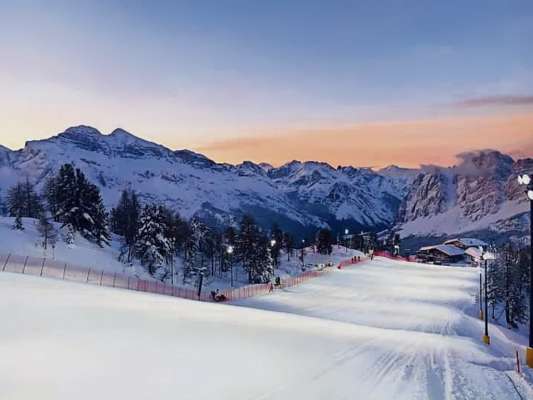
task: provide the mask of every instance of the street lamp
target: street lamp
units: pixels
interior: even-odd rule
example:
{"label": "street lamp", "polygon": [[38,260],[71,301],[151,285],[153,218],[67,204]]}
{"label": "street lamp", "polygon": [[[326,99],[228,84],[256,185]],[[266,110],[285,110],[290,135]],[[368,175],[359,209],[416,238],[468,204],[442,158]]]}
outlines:
{"label": "street lamp", "polygon": [[484,316],[484,321],[485,329],[483,338],[483,342],[488,345],[490,344],[490,338],[488,332],[488,292],[487,288],[488,284],[488,278],[487,269],[488,259],[491,259],[490,253],[484,251],[482,247],[480,247],[481,255],[480,260],[484,261],[484,305],[485,309]]}
{"label": "street lamp", "polygon": [[276,268],[277,266],[277,255],[275,259],[273,256],[273,250],[277,243],[275,239],[272,239],[270,242],[270,249],[269,249],[272,260],[273,268]]}
{"label": "street lamp", "polygon": [[232,245],[228,245],[226,251],[226,252],[228,255],[228,259],[230,266],[230,278],[231,286],[232,288],[234,284],[233,275],[233,266],[231,261],[231,257],[234,251],[234,249]]}
{"label": "street lamp", "polygon": [[344,241],[345,247],[345,251],[347,254],[348,246],[347,248],[348,238],[349,230],[347,229],[346,228],[344,232],[345,234],[345,243]]}
{"label": "street lamp", "polygon": [[530,203],[530,260],[529,283],[529,342],[526,351],[526,362],[529,367],[533,369],[533,219],[533,183],[531,177],[525,174],[518,176],[518,184],[526,186],[526,193]]}

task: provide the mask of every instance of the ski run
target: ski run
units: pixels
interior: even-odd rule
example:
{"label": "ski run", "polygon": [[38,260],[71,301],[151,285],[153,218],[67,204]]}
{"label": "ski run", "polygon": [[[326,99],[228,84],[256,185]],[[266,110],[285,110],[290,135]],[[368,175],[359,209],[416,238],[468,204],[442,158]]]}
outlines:
{"label": "ski run", "polygon": [[9,273],[0,273],[0,307],[3,320],[0,339],[0,399],[28,399],[235,399],[239,400],[300,399],[532,399],[531,372],[515,373],[515,349],[522,355],[524,338],[504,328],[490,324],[491,346],[482,344],[483,323],[477,317],[478,270],[474,269],[415,264],[377,257],[359,264],[330,273],[299,286],[231,305],[197,302],[157,295],[80,284]]}

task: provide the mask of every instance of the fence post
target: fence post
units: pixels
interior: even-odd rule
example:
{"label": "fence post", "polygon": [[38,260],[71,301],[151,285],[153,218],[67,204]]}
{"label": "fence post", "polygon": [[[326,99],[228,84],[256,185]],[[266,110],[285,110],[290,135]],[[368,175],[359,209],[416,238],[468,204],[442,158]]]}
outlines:
{"label": "fence post", "polygon": [[62,279],[63,279],[64,281],[66,272],[67,264],[68,263],[65,263],[63,273]]}
{"label": "fence post", "polygon": [[102,286],[102,283],[104,271],[102,269],[101,273],[100,282],[100,286]]}
{"label": "fence post", "polygon": [[40,275],[42,278],[43,274],[44,267],[46,260],[46,258],[43,258],[42,266],[41,267]]}
{"label": "fence post", "polygon": [[127,287],[129,291],[130,288],[130,277],[128,274]]}
{"label": "fence post", "polygon": [[116,273],[115,271],[113,278],[112,288],[113,287],[115,287]]}
{"label": "fence post", "polygon": [[89,281],[89,277],[91,269],[92,268],[89,268],[87,274],[87,276],[86,283],[90,282]]}
{"label": "fence post", "polygon": [[22,274],[26,273],[25,272],[25,270],[29,256],[26,256],[25,259],[22,271]]}
{"label": "fence post", "polygon": [[9,260],[11,256],[11,253],[9,254],[8,255],[2,269],[2,271],[5,271],[5,269]]}

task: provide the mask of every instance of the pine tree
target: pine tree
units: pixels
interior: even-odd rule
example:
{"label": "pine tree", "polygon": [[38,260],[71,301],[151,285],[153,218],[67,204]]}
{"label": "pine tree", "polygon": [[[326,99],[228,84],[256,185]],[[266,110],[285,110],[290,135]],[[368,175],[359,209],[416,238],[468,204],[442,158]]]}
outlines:
{"label": "pine tree", "polygon": [[59,212],[59,198],[60,196],[58,192],[58,186],[56,182],[56,177],[52,176],[45,180],[45,182],[42,193],[43,198],[46,200],[46,205],[48,210],[51,214],[52,218],[55,222],[59,222],[58,214]]}
{"label": "pine tree", "polygon": [[121,236],[123,241],[123,257],[126,262],[131,262],[134,252],[135,244],[139,227],[139,221],[141,209],[136,193],[134,191],[124,190],[122,193],[116,208],[112,209],[111,216],[111,224],[113,232]]}
{"label": "pine tree", "polygon": [[35,192],[28,179],[23,183],[19,183],[9,189],[7,200],[8,211],[10,216],[22,218],[22,217],[29,218],[39,218],[43,212],[43,207],[39,197]]}
{"label": "pine tree", "polygon": [[325,254],[330,255],[332,252],[333,236],[330,230],[326,228],[323,228],[318,231],[317,236],[317,249],[320,254]]}
{"label": "pine tree", "polygon": [[250,216],[244,216],[241,222],[238,235],[236,239],[236,254],[244,269],[247,273],[249,283],[253,283],[266,282],[272,274],[272,260],[270,254],[268,238],[261,232],[254,219]]}
{"label": "pine tree", "polygon": [[207,226],[194,217],[190,224],[190,234],[184,245],[184,282],[197,282],[201,275],[205,276],[207,273],[207,259],[204,253],[205,249],[205,241],[208,230]]}
{"label": "pine tree", "polygon": [[57,233],[53,225],[45,215],[43,214],[39,219],[37,228],[42,238],[41,245],[46,252],[49,246],[55,246],[57,238]]}
{"label": "pine tree", "polygon": [[273,265],[275,269],[279,264],[279,258],[282,246],[283,246],[283,233],[277,224],[274,224],[271,231],[271,239],[273,244],[270,249]]}
{"label": "pine tree", "polygon": [[137,256],[143,265],[147,267],[150,274],[154,275],[156,271],[166,263],[173,246],[171,240],[165,235],[166,229],[164,218],[164,213],[161,207],[154,205],[146,205],[143,209],[140,218],[136,244],[135,248]]}
{"label": "pine tree", "polygon": [[288,233],[286,231],[283,235],[283,245],[285,249],[287,256],[287,261],[289,261],[291,256],[292,256],[293,250],[293,245],[294,245],[292,236]]}
{"label": "pine tree", "polygon": [[7,208],[4,197],[2,193],[2,189],[0,187],[0,216],[4,216],[7,215]]}
{"label": "pine tree", "polygon": [[95,242],[100,246],[104,244],[109,244],[110,237],[107,228],[107,215],[98,187],[88,181],[82,171],[74,168],[71,164],[64,164],[60,169],[59,173],[54,179],[56,197],[57,220],[61,222],[63,226],[68,226],[75,232],[79,232],[86,238]]}
{"label": "pine tree", "polygon": [[251,258],[249,262],[249,267],[251,271],[251,282],[256,283],[265,283],[269,281],[273,274],[273,265],[268,246],[268,240],[266,236],[262,235],[258,235],[254,244],[254,250],[251,254]]}
{"label": "pine tree", "polygon": [[255,248],[259,234],[258,227],[252,217],[248,215],[246,215],[242,218],[236,244],[236,254],[244,269],[248,274],[248,279],[249,283],[253,282],[254,267],[252,264],[252,260],[254,256]]}

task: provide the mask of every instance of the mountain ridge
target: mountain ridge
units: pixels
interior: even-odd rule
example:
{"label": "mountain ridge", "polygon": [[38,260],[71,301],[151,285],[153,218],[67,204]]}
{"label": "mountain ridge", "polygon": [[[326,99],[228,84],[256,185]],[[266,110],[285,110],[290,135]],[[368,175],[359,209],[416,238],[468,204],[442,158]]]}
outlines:
{"label": "mountain ridge", "polygon": [[[522,215],[525,201],[511,177],[519,172],[533,172],[533,159],[515,160],[510,156],[494,150],[473,151],[459,155],[460,163],[452,167],[426,166],[419,168],[406,168],[393,165],[377,170],[352,166],[333,166],[326,162],[292,160],[278,167],[269,164],[247,161],[237,164],[219,163],[199,153],[187,149],[175,150],[141,138],[119,127],[106,135],[88,125],[79,125],[46,139],[27,141],[24,148],[14,151],[0,146],[0,184],[6,187],[27,176],[39,186],[63,163],[70,162],[83,169],[101,189],[107,207],[114,206],[122,189],[134,188],[143,200],[161,202],[188,217],[198,216],[214,224],[233,224],[245,213],[251,213],[266,229],[274,222],[299,235],[310,235],[317,226],[327,226],[339,232],[347,228],[351,231],[393,229],[405,236],[452,234],[453,228],[443,229],[443,222],[452,221],[460,226],[476,223],[481,227],[516,225],[515,220]],[[503,218],[494,220],[500,213]]]}

